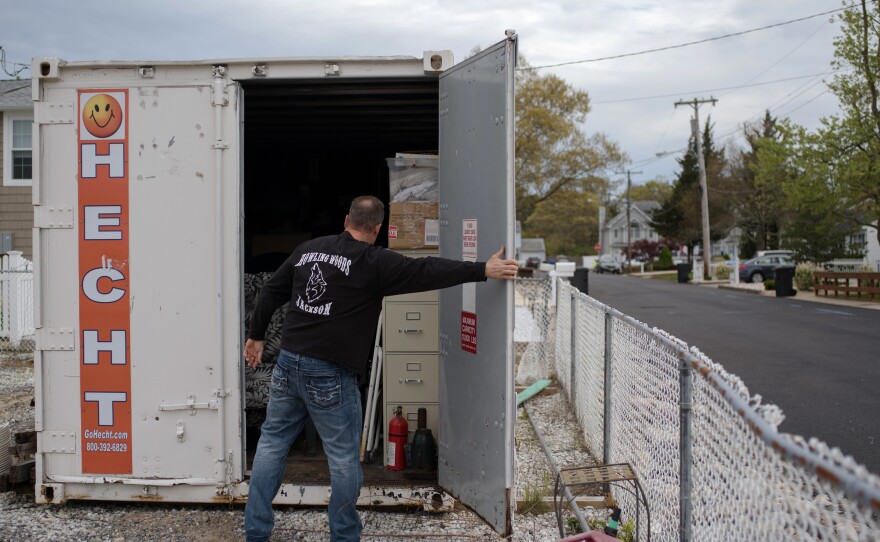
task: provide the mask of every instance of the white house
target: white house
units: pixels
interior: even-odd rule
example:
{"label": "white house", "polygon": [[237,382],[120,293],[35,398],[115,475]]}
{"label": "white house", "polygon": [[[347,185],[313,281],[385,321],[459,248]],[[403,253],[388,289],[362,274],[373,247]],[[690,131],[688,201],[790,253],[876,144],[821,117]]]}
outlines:
{"label": "white house", "polygon": [[863,226],[860,232],[846,238],[846,242],[848,246],[863,246],[865,253],[864,263],[876,271],[880,272],[880,244],[877,237],[877,223],[873,226]]}
{"label": "white house", "polygon": [[542,262],[546,260],[546,253],[544,239],[542,238],[523,238],[521,241],[521,247],[517,259],[522,265],[531,257],[538,257]]}
{"label": "white house", "polygon": [[33,105],[31,94],[31,79],[24,80],[0,80],[0,144],[2,148],[0,155],[0,252],[20,251],[27,260],[32,258],[33,207],[32,202],[32,139]]}
{"label": "white house", "polygon": [[[620,212],[608,221],[604,226],[601,233],[601,254],[611,254],[620,258],[625,258],[627,246],[627,220],[626,205],[624,205]],[[632,201],[630,208],[630,244],[642,240],[659,241],[660,237],[650,224],[652,213],[662,205],[655,201]]]}

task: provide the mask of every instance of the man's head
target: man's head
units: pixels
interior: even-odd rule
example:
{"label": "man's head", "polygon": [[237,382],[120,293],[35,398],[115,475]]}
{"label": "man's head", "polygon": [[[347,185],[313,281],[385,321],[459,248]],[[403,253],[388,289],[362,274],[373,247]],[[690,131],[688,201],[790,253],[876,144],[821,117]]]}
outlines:
{"label": "man's head", "polygon": [[[384,204],[377,198],[373,196],[359,196],[352,201],[349,212],[345,220],[345,229],[351,233],[357,238],[371,243],[375,242],[384,219]],[[369,238],[360,237],[365,236]]]}

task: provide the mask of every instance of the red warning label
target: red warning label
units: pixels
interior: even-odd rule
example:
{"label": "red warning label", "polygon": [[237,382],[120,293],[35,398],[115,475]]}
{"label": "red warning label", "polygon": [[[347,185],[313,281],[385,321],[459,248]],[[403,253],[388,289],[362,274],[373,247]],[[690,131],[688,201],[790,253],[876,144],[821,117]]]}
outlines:
{"label": "red warning label", "polygon": [[477,353],[477,318],[476,314],[462,311],[461,316],[461,346],[462,350],[475,354]]}

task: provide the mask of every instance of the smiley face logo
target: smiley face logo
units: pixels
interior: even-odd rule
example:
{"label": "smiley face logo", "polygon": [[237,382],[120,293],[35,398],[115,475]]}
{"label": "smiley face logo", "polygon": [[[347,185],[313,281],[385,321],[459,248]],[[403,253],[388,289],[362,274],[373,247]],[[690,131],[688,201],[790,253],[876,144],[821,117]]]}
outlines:
{"label": "smiley face logo", "polygon": [[98,94],[91,97],[86,103],[82,113],[82,117],[84,125],[87,131],[95,137],[106,138],[116,133],[122,122],[122,111],[118,101],[113,97],[107,94]]}

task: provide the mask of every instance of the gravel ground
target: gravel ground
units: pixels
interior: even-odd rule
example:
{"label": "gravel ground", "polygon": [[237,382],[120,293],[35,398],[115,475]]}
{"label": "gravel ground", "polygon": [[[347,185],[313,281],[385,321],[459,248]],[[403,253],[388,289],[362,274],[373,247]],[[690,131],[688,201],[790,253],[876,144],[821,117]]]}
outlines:
{"label": "gravel ground", "polygon": [[[48,541],[67,542],[96,541],[190,541],[213,542],[244,539],[242,506],[176,505],[72,501],[64,505],[35,505],[32,493],[0,492],[0,542]],[[458,506],[452,512],[440,514],[362,511],[363,540],[445,540],[450,541],[503,540],[472,512]],[[560,468],[593,464],[584,449],[580,432],[562,393],[531,398],[529,405],[533,420],[538,425]],[[33,362],[30,356],[0,355],[0,423],[9,421],[11,433],[33,429]],[[555,475],[522,407],[516,420],[517,500],[524,501],[528,493],[543,492],[551,496]],[[276,530],[272,540],[323,541],[329,537],[325,510],[286,507],[276,510]],[[518,511],[514,517],[514,541],[554,541],[559,538],[552,503],[545,510]],[[607,511],[587,508],[587,517],[604,518]]]}

